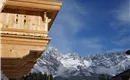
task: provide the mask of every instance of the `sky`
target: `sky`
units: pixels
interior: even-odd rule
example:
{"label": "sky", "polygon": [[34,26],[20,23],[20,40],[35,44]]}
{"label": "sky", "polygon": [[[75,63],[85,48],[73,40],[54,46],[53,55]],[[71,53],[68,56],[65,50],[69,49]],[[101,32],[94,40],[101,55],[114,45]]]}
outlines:
{"label": "sky", "polygon": [[76,53],[82,56],[85,56],[90,54],[94,54],[110,52],[115,52],[122,51],[130,49],[130,0],[63,0],[63,5],[56,18],[50,30],[49,37],[53,38],[52,39],[48,46],[51,46],[58,49],[60,52],[65,53]]}

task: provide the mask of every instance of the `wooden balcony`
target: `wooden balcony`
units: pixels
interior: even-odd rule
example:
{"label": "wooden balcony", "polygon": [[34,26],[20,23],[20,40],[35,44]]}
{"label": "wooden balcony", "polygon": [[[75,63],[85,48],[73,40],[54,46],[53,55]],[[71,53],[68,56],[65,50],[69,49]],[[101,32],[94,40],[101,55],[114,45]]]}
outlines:
{"label": "wooden balcony", "polygon": [[2,63],[1,68],[3,72],[7,77],[12,78],[16,78],[29,73],[36,61],[40,56],[46,48],[49,43],[51,39],[51,38],[48,37],[49,30],[56,16],[62,5],[62,3],[61,2],[57,2],[44,0],[7,0],[7,1],[1,11],[1,24],[0,22],[1,28],[1,65]]}

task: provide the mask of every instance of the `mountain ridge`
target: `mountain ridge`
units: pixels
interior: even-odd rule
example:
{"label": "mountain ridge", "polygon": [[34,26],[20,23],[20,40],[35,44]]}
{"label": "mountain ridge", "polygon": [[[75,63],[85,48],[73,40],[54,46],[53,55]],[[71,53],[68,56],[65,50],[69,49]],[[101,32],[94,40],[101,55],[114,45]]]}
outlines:
{"label": "mountain ridge", "polygon": [[107,74],[113,76],[126,70],[129,68],[130,68],[130,58],[129,56],[125,54],[125,50],[124,52],[111,53],[99,54],[90,55],[83,57],[78,54],[74,53],[72,53],[64,54],[58,51],[59,50],[51,47],[48,47],[46,50],[38,60],[36,64],[35,63],[33,70],[32,68],[32,72],[45,72],[52,73],[56,78],[57,76],[64,77],[79,76],[80,74],[83,78],[83,76],[98,76],[100,74]]}

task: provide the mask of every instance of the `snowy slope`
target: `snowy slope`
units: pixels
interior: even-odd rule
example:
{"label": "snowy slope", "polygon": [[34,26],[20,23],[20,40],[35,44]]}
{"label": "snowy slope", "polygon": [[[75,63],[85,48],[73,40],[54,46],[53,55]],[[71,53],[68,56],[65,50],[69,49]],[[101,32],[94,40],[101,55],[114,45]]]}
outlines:
{"label": "snowy slope", "polygon": [[10,80],[2,73],[4,72],[0,71],[1,75],[0,78],[1,76],[1,80]]}

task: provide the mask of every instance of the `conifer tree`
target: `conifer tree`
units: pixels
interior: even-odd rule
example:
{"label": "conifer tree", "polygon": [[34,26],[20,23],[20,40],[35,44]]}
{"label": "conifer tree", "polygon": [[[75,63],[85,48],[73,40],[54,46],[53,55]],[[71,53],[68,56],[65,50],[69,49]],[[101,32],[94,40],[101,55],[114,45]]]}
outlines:
{"label": "conifer tree", "polygon": [[43,76],[45,78],[42,80],[47,80],[48,77],[46,71]]}
{"label": "conifer tree", "polygon": [[106,80],[105,77],[105,75],[104,74],[100,74],[99,76],[99,80]]}
{"label": "conifer tree", "polygon": [[53,75],[51,74],[48,75],[48,80],[54,80]]}

